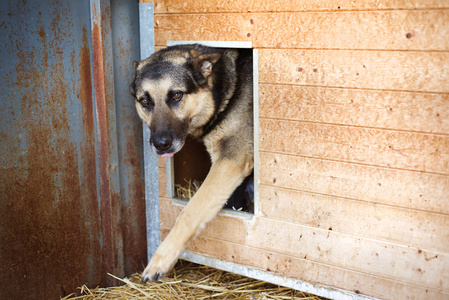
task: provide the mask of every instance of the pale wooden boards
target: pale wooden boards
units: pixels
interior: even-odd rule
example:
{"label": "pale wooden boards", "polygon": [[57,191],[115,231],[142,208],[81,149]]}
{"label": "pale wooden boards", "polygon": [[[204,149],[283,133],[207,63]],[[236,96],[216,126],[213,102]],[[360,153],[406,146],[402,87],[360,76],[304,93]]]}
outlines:
{"label": "pale wooden boards", "polygon": [[449,23],[446,10],[427,10],[405,11],[393,11],[297,12],[269,13],[173,14],[163,14],[155,16],[155,39],[156,45],[165,45],[167,40],[222,40],[226,36],[226,40],[247,41],[252,41],[255,48],[306,48],[321,49],[396,50],[429,50],[440,51],[449,49],[449,41],[445,38],[449,33]]}
{"label": "pale wooden boards", "polygon": [[334,88],[319,86],[304,86],[285,84],[259,84],[259,96],[260,118],[267,118],[306,121],[317,123],[337,124],[371,128],[378,128],[407,131],[449,134],[449,94],[392,91],[342,88]]}
{"label": "pale wooden boards", "polygon": [[271,1],[273,0],[251,0],[243,1],[213,0],[208,1],[198,0],[192,0],[188,2],[175,0],[140,0],[140,2],[155,2],[155,10],[157,14],[168,13],[213,13],[236,12],[270,12],[315,11],[370,10],[387,10],[410,9],[428,9],[449,8],[447,1],[435,0],[398,0],[382,1],[372,0],[364,1],[344,0],[340,1],[318,0],[299,1],[283,0]]}
{"label": "pale wooden boards", "polygon": [[[449,15],[449,1],[323,1],[192,1],[160,0],[155,3],[155,39],[157,49],[164,47],[168,40],[185,40],[250,41],[259,54],[259,102],[260,190],[259,209],[250,221],[221,216],[210,223],[199,237],[188,248],[196,252],[319,284],[323,284],[382,298],[441,299],[449,298],[449,169]],[[181,209],[166,198],[166,181],[165,162],[160,160],[161,217],[162,233],[167,234]]]}

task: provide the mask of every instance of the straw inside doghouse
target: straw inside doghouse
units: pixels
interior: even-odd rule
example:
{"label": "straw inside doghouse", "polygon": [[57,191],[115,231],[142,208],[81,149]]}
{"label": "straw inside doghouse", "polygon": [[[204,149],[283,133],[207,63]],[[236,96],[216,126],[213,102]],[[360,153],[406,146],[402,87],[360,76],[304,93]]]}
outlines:
{"label": "straw inside doghouse", "polygon": [[80,287],[80,296],[70,295],[62,299],[81,299],[85,300],[96,299],[198,299],[291,299],[318,300],[323,298],[298,291],[249,278],[243,276],[188,262],[180,261],[175,267],[171,274],[158,282],[141,283],[141,279],[140,274],[136,274],[127,279],[121,279],[112,275],[116,279],[124,284],[116,287],[90,289],[85,286]]}
{"label": "straw inside doghouse", "polygon": [[203,182],[201,182],[197,180],[189,180],[185,179],[185,184],[176,184],[175,187],[175,197],[182,200],[189,201],[198,190],[202,183]]}
{"label": "straw inside doghouse", "polygon": [[[176,184],[175,187],[175,198],[182,200],[189,201],[199,189],[202,183],[202,182],[197,180],[185,179],[185,184]],[[242,208],[236,208],[232,207],[232,209],[238,211],[242,211]]]}

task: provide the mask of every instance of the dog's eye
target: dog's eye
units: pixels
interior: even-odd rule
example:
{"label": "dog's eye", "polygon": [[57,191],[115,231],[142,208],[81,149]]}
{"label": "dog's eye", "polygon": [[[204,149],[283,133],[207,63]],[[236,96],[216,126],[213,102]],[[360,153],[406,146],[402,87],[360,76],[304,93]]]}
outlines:
{"label": "dog's eye", "polygon": [[176,101],[180,101],[182,99],[183,95],[183,93],[181,92],[175,92],[172,96],[173,100]]}
{"label": "dog's eye", "polygon": [[143,97],[138,100],[142,106],[148,109],[151,109],[152,108],[152,104],[153,104],[151,100],[147,97]]}

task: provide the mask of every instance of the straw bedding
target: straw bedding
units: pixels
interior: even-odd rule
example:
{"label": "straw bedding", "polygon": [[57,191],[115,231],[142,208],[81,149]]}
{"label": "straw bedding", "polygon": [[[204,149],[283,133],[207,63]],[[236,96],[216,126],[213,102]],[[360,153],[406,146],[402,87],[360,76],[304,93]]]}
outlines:
{"label": "straw bedding", "polygon": [[178,184],[175,185],[175,198],[187,201],[189,201],[198,190],[202,183],[203,182],[201,182],[197,180],[185,180],[185,184],[184,185]]}
{"label": "straw bedding", "polygon": [[[185,179],[185,183],[183,184],[176,184],[175,187],[175,198],[178,199],[186,201],[190,201],[191,199],[198,190],[203,182],[196,180]],[[240,211],[252,212],[254,209],[254,204],[252,203],[251,202],[249,198],[247,198],[247,204],[248,208],[244,210],[241,209],[243,208],[236,208],[232,207],[233,210]]]}
{"label": "straw bedding", "polygon": [[79,296],[72,294],[63,298],[63,300],[84,299],[82,300],[101,299],[191,299],[246,299],[250,300],[263,299],[293,299],[316,300],[326,299],[320,297],[307,294],[294,290],[249,278],[243,276],[180,260],[171,273],[159,282],[150,282],[145,284],[141,283],[141,279],[140,274],[136,274],[127,279],[122,279],[112,276],[124,284],[116,287],[90,289],[84,285],[79,288]]}
{"label": "straw bedding", "polygon": [[[104,299],[155,299],[159,300],[174,299],[190,299],[194,300],[209,299],[235,299],[256,300],[273,299],[277,300],[286,299],[323,300],[324,298],[308,294],[295,290],[275,285],[254,279],[204,266],[199,265],[185,261],[179,260],[173,271],[159,282],[154,282],[142,283],[140,274],[135,274],[128,278],[122,279],[110,274],[108,274],[123,284],[119,286],[104,288],[95,288],[91,289],[84,285],[80,287],[78,292],[62,298],[62,300],[69,300],[81,299],[85,300]],[[176,185],[176,198],[189,201],[199,188],[201,182],[188,180],[185,185]]]}

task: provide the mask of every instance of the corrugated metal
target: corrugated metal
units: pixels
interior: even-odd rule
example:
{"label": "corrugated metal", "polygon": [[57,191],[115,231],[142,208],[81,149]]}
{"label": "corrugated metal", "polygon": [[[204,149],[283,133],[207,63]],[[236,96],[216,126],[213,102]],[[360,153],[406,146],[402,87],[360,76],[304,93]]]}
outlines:
{"label": "corrugated metal", "polygon": [[[30,0],[26,1],[2,1],[0,13],[0,62],[2,86],[0,98],[0,263],[2,270],[0,277],[0,299],[53,299],[75,291],[77,287],[85,283],[92,287],[108,283],[107,271],[120,276],[124,274],[124,255],[133,255],[126,267],[129,272],[139,271],[143,267],[140,261],[145,260],[145,245],[136,243],[138,250],[123,252],[122,228],[127,228],[125,237],[129,240],[132,230],[138,226],[144,226],[144,211],[131,210],[123,220],[120,190],[116,110],[114,96],[114,67],[110,19],[111,7],[108,1],[99,1],[100,8],[94,15],[100,18],[91,23],[91,1],[47,1]],[[127,173],[137,174],[123,183],[137,189],[143,184],[141,163],[136,142],[130,147],[135,154],[132,163],[127,163]],[[124,210],[128,210],[131,203],[143,206],[142,196],[137,191],[129,194]],[[138,137],[141,127],[134,132],[133,123],[124,118],[121,126],[128,127],[126,133]],[[136,214],[137,223],[130,224],[130,214]],[[92,49],[92,39],[96,46]]]}

